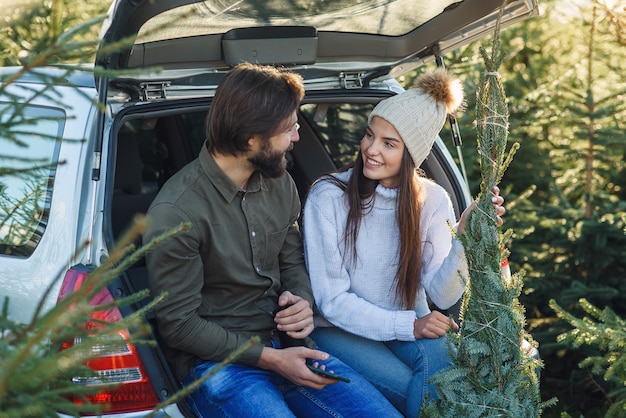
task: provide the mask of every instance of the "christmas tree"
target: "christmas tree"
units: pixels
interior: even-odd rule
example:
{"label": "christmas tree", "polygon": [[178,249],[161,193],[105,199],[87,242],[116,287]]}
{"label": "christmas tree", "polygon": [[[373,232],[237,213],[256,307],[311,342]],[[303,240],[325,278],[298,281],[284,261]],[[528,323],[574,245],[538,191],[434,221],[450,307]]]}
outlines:
{"label": "christmas tree", "polygon": [[491,57],[483,47],[480,51],[486,67],[477,92],[477,132],[481,177],[480,191],[476,208],[469,215],[464,234],[458,236],[464,246],[470,272],[470,278],[460,312],[461,326],[459,332],[449,334],[450,347],[454,365],[435,376],[433,380],[437,387],[440,399],[428,402],[421,416],[436,417],[472,417],[505,416],[518,418],[540,416],[545,405],[541,401],[537,371],[541,362],[531,356],[525,346],[532,345],[531,338],[525,333],[525,312],[518,299],[523,285],[523,274],[503,275],[501,266],[508,253],[504,246],[511,232],[503,233],[497,224],[495,211],[491,199],[493,187],[499,183],[517,148],[517,143],[507,152],[508,124],[507,101],[498,69],[503,57],[499,50],[498,28],[495,33]]}

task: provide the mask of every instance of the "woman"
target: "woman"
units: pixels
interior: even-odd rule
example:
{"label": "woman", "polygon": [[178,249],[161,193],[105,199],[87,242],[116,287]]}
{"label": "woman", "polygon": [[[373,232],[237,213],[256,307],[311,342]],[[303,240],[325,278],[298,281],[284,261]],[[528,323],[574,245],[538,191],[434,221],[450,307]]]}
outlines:
{"label": "woman", "polygon": [[[436,390],[427,381],[438,371],[451,364],[444,334],[451,328],[458,329],[458,325],[440,312],[430,310],[427,297],[440,309],[448,309],[460,299],[469,276],[463,248],[451,229],[455,216],[450,198],[443,188],[419,174],[417,169],[427,156],[449,113],[456,111],[463,101],[462,83],[441,70],[420,76],[415,88],[380,102],[370,114],[367,130],[361,142],[359,157],[347,168],[321,177],[311,188],[305,205],[303,230],[306,261],[319,314],[312,336],[320,347],[343,360],[371,381],[406,416],[417,417],[425,395],[436,397]],[[504,212],[503,200],[493,188],[498,225]],[[464,230],[466,214],[473,204],[462,215],[456,228],[460,234]]]}

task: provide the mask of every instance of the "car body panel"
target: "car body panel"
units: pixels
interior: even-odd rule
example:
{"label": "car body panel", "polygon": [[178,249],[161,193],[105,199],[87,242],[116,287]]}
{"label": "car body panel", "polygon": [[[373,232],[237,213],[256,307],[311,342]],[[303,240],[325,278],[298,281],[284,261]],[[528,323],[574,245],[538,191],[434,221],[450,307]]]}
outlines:
{"label": "car body panel", "polygon": [[[58,97],[63,97],[63,107],[58,104],[52,104],[48,98],[42,97],[32,100],[30,105],[55,108],[67,114],[63,134],[64,140],[60,146],[57,165],[47,226],[39,244],[28,258],[0,255],[0,296],[10,295],[11,313],[17,321],[30,322],[36,305],[43,290],[52,284],[52,280],[65,272],[76,255],[78,237],[86,237],[91,229],[91,211],[86,198],[90,193],[90,187],[82,180],[86,165],[92,164],[83,158],[77,158],[85,155],[86,139],[90,135],[95,108],[88,95],[95,95],[95,90],[84,90],[84,94],[80,94],[73,87],[59,86],[54,89]],[[28,89],[11,86],[7,92],[16,94],[29,101],[28,96],[42,89],[41,85],[29,84]],[[57,292],[53,290],[46,302],[45,308],[50,308],[55,301]],[[0,96],[0,103],[8,99]]]}

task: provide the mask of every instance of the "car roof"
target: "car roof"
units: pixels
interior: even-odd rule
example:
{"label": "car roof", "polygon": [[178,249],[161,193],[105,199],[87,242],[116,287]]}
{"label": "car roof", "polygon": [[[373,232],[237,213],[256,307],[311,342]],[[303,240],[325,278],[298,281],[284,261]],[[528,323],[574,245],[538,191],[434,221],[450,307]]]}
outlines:
{"label": "car roof", "polygon": [[[287,66],[301,71],[306,80],[327,77],[348,71],[359,71],[368,79],[394,78],[452,50],[494,31],[502,0],[339,0],[314,2],[301,0],[177,0],[159,1],[117,0],[112,4],[102,32],[102,42],[97,55],[96,64],[110,70],[129,69],[135,70],[159,68],[161,72],[188,70],[207,73],[222,73],[241,61]],[[507,3],[501,24],[505,26],[538,14],[536,0],[514,0]],[[149,77],[150,73],[139,71],[137,77]]]}
{"label": "car roof", "polygon": [[45,84],[64,85],[76,87],[95,87],[93,75],[93,70],[88,65],[74,65],[70,64],[62,66],[64,68],[50,67],[43,67],[27,70],[23,67],[17,66],[0,67],[0,83],[10,80],[13,82],[18,82],[24,84]]}

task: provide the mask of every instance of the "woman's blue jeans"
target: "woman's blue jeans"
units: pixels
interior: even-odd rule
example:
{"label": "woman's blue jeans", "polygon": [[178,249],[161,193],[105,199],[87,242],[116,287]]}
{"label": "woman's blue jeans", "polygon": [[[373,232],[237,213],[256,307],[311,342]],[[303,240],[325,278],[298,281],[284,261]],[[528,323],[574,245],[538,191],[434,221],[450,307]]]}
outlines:
{"label": "woman's blue jeans", "polygon": [[431,399],[437,399],[435,386],[429,383],[429,379],[440,370],[452,364],[446,343],[446,337],[435,339],[422,339],[408,342],[404,341],[390,341],[384,342],[374,341],[362,338],[333,327],[325,328],[319,327],[310,335],[321,349],[340,359],[376,386],[391,403],[406,416],[411,418],[419,416],[424,396],[429,393]]}
{"label": "woman's blue jeans", "polygon": [[[331,370],[350,379],[350,383],[340,382],[329,385],[320,390],[297,386],[276,373],[258,368],[237,364],[228,365],[209,378],[195,391],[188,398],[188,403],[198,417],[231,417],[236,418],[257,416],[266,418],[309,417],[370,417],[374,418],[402,416],[377,389],[361,376],[337,359],[332,357],[323,363]],[[202,361],[196,364],[184,380],[182,385],[187,385],[204,375],[219,363]]]}

